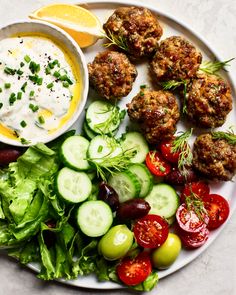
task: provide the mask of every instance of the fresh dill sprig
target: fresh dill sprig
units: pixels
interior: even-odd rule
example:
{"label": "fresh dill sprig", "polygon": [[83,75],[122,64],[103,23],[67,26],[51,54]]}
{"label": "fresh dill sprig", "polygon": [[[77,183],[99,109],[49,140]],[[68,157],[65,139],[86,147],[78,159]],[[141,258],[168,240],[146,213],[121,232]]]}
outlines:
{"label": "fresh dill sprig", "polygon": [[120,111],[120,109],[118,106],[114,105],[115,106],[106,105],[106,109],[95,113],[98,114],[102,114],[111,113],[108,119],[102,122],[95,125],[94,124],[94,128],[95,128],[101,132],[103,134],[108,132],[111,125],[116,125],[122,120],[123,120],[126,114],[126,111],[124,110]]}
{"label": "fresh dill sprig", "polygon": [[107,48],[114,45],[117,46],[125,51],[127,51],[128,52],[129,50],[127,42],[125,38],[121,36],[115,36],[109,29],[107,34],[104,34],[104,37],[108,39],[110,42],[103,44],[104,47]]}
{"label": "fresh dill sprig", "polygon": [[188,143],[188,139],[192,136],[193,128],[191,128],[191,129],[185,132],[181,132],[182,134],[176,137],[173,142],[171,151],[174,153],[180,153],[179,159],[178,162],[178,169],[184,174],[182,175],[187,175],[188,171],[187,169],[192,163],[193,155],[190,147]]}
{"label": "fresh dill sprig", "polygon": [[207,213],[203,202],[197,195],[192,192],[191,191],[191,195],[186,197],[185,200],[186,205],[188,210],[190,211],[194,211],[199,219],[201,221],[205,221],[205,218],[204,218],[206,214]]}
{"label": "fresh dill sprig", "polygon": [[186,103],[187,99],[187,80],[183,80],[177,81],[173,80],[169,80],[169,81],[160,82],[160,84],[163,88],[165,90],[174,90],[179,87],[183,85],[183,105],[182,112],[183,114],[187,113]]}
{"label": "fresh dill sprig", "polygon": [[213,140],[214,139],[225,139],[229,144],[236,145],[236,136],[233,131],[232,128],[228,128],[230,129],[226,132],[220,131],[215,131],[211,132]]}
{"label": "fresh dill sprig", "polygon": [[159,83],[163,88],[165,90],[174,90],[182,85],[187,81],[185,80],[178,81],[172,80],[168,80],[170,81],[164,81]]}
{"label": "fresh dill sprig", "polygon": [[102,158],[88,158],[87,160],[93,164],[94,165],[97,172],[97,176],[102,178],[101,179],[105,181],[106,181],[107,175],[107,174],[111,174],[111,175],[117,172],[120,172],[125,170],[131,162],[131,158],[133,158],[136,153],[136,150],[132,148],[125,151],[123,151],[119,154],[113,157],[111,157],[108,155]]}
{"label": "fresh dill sprig", "polygon": [[232,58],[230,59],[222,62],[218,61],[213,62],[211,61],[204,61],[199,69],[199,70],[204,72],[208,74],[214,74],[223,69],[226,71],[224,68],[226,66],[230,66],[230,62],[236,58]]}

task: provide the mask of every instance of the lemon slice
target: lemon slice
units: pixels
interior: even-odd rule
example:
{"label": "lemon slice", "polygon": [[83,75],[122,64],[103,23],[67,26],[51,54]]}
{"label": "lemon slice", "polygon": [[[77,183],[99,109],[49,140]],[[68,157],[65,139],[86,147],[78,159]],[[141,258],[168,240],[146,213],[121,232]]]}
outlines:
{"label": "lemon slice", "polygon": [[102,32],[103,32],[101,24],[98,18],[94,14],[87,10],[81,7],[76,5],[64,4],[52,4],[43,7],[30,14],[29,17],[33,19],[44,21],[51,23],[58,26],[64,30],[74,38],[81,48],[87,47],[95,43],[98,39],[102,37]]}

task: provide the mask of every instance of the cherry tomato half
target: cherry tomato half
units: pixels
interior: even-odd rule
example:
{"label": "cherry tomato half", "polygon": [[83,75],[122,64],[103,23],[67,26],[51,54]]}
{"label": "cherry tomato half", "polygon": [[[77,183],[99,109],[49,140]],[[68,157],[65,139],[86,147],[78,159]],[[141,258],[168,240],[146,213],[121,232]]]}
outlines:
{"label": "cherry tomato half", "polygon": [[168,236],[169,231],[168,226],[168,224],[161,216],[153,214],[150,214],[138,220],[137,221],[134,226],[133,231],[138,244],[143,247],[146,248],[156,248],[160,246],[164,243]]}
{"label": "cherry tomato half", "polygon": [[217,194],[208,194],[210,195],[206,195],[202,198],[204,205],[205,209],[206,209],[209,216],[209,222],[207,227],[210,229],[215,229],[222,225],[227,219],[229,215],[230,211],[229,205],[227,200],[221,196]]}
{"label": "cherry tomato half", "polygon": [[201,198],[210,193],[210,189],[208,185],[205,182],[199,181],[195,182],[194,182],[186,184],[182,192],[181,197],[180,199],[182,203],[184,203],[187,196],[196,196]]}
{"label": "cherry tomato half", "polygon": [[193,233],[194,232],[200,232],[202,229],[204,227],[208,224],[209,220],[207,213],[203,212],[202,212],[200,217],[194,210],[190,210],[188,209],[186,204],[182,204],[178,209],[176,213],[176,218],[179,225],[181,229],[187,232]]}
{"label": "cherry tomato half", "polygon": [[168,174],[171,170],[171,167],[169,163],[165,160],[163,158],[159,152],[157,151],[151,151],[147,154],[146,159],[146,164],[151,173],[157,176],[164,176]]}
{"label": "cherry tomato half", "polygon": [[190,233],[182,230],[178,230],[178,234],[182,242],[182,243],[184,247],[192,249],[197,248],[203,245],[207,240],[209,236],[209,231],[206,227],[206,226],[202,228],[200,232],[194,233]]}
{"label": "cherry tomato half", "polygon": [[134,258],[126,257],[119,263],[116,269],[118,276],[123,283],[129,286],[134,286],[143,282],[149,276],[152,271],[152,267],[150,259],[148,255],[144,253],[140,253],[139,255]]}
{"label": "cherry tomato half", "polygon": [[160,145],[160,149],[163,156],[166,160],[172,163],[178,163],[178,162],[180,155],[180,151],[178,152],[174,152],[172,151],[173,147],[173,143],[174,139],[171,140],[162,142]]}

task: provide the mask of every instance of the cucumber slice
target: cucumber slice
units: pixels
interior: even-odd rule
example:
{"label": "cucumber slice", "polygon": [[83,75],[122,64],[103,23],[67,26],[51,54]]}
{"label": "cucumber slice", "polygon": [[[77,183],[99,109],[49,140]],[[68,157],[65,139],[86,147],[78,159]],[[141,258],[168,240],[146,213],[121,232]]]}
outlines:
{"label": "cucumber slice", "polygon": [[144,137],[138,132],[129,132],[123,135],[125,137],[123,141],[121,141],[121,145],[124,151],[127,150],[131,149],[135,149],[136,150],[136,154],[131,160],[132,163],[143,163],[145,160],[146,156],[149,151],[149,148],[147,143]]}
{"label": "cucumber slice", "polygon": [[127,170],[125,171],[116,173],[116,174],[111,175],[108,181],[108,183],[117,193],[119,197],[119,200],[121,203],[139,196],[141,188],[141,186],[136,175],[131,172]]}
{"label": "cucumber slice", "polygon": [[79,208],[77,212],[77,222],[79,227],[84,234],[90,237],[98,237],[103,235],[108,231],[112,224],[113,220],[112,210],[110,208],[106,203],[100,200],[95,200],[97,201],[87,201],[82,204]]}
{"label": "cucumber slice", "polygon": [[151,190],[153,186],[153,178],[147,167],[143,164],[134,164],[129,167],[129,171],[136,175],[137,178],[140,183],[141,187],[141,190],[139,196],[140,197],[142,198],[147,196],[147,195]]}
{"label": "cucumber slice", "polygon": [[105,160],[103,159],[105,158],[111,158],[116,156],[122,153],[122,149],[120,145],[116,140],[115,138],[110,137],[106,135],[99,135],[92,139],[88,148],[88,157],[94,161],[98,163]]}
{"label": "cucumber slice", "polygon": [[109,102],[97,100],[90,104],[87,110],[86,115],[86,121],[90,129],[94,132],[100,134],[107,134],[111,133],[115,130],[117,129],[120,124],[121,121],[119,111],[119,107],[115,106]]}
{"label": "cucumber slice", "polygon": [[87,152],[89,145],[89,141],[85,138],[81,136],[77,135],[68,138],[64,141],[61,147],[60,151],[61,159],[65,166],[77,170],[87,170],[91,168],[87,160],[86,161],[87,156]]}
{"label": "cucumber slice", "polygon": [[89,127],[86,121],[84,121],[83,125],[83,129],[86,137],[91,140],[92,139],[98,134],[94,132],[89,128]]}
{"label": "cucumber slice", "polygon": [[176,212],[178,208],[179,204],[179,198],[175,190],[169,185],[162,183],[153,186],[153,188],[150,193],[149,193],[145,199],[149,204],[151,207],[151,211],[150,209],[149,214],[154,214],[159,215],[167,219],[173,216]]}
{"label": "cucumber slice", "polygon": [[82,172],[75,171],[69,168],[65,167],[59,171],[59,172],[56,179],[56,188],[58,193],[63,200],[70,203],[78,203],[83,201],[87,199],[91,193],[92,189],[92,185],[91,181],[87,175],[86,173]]}

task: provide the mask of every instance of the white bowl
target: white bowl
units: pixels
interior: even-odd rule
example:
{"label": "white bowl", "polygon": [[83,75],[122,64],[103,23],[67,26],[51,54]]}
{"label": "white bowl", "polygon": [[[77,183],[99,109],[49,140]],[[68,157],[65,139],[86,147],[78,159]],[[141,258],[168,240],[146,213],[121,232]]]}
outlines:
{"label": "white bowl", "polygon": [[41,142],[46,143],[53,140],[68,130],[76,121],[79,117],[83,110],[87,99],[89,85],[87,65],[84,55],[80,48],[73,38],[63,30],[58,27],[54,25],[39,21],[33,21],[29,20],[10,24],[1,28],[0,29],[0,40],[14,36],[18,34],[25,33],[41,33],[47,35],[50,39],[50,35],[56,42],[57,40],[59,44],[63,44],[69,55],[73,56],[74,60],[80,68],[81,78],[82,84],[80,98],[79,102],[73,114],[69,120],[59,129],[51,134],[49,134],[41,139],[37,137],[37,134],[35,134],[35,139],[31,140],[29,144],[23,144],[18,140],[11,139],[1,134],[0,135],[0,142],[12,145],[19,146],[28,146],[36,144],[37,142]]}

